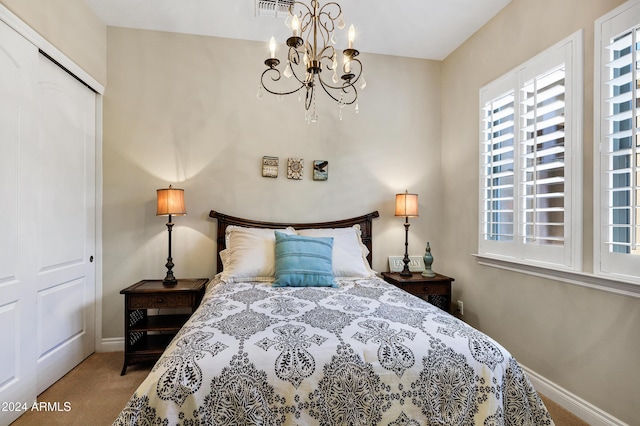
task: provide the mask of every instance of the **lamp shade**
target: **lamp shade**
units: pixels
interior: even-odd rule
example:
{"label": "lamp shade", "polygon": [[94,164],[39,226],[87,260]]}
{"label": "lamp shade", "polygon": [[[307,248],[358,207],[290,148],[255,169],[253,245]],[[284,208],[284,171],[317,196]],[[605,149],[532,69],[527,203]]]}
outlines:
{"label": "lamp shade", "polygon": [[395,216],[410,217],[418,217],[418,194],[411,194],[406,191],[404,192],[406,193],[396,194],[396,201]]}
{"label": "lamp shade", "polygon": [[157,215],[187,215],[184,202],[184,190],[173,188],[170,184],[169,188],[161,189],[157,189]]}

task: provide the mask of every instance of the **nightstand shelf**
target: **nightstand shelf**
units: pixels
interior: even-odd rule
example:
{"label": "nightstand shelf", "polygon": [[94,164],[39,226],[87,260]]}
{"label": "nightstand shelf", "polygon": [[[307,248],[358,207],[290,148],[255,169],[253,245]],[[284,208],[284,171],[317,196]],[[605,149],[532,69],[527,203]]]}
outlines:
{"label": "nightstand shelf", "polygon": [[130,347],[130,355],[137,356],[149,356],[157,358],[162,354],[171,340],[176,334],[159,334],[157,335],[149,335],[143,336],[132,345]]}
{"label": "nightstand shelf", "polygon": [[130,326],[129,332],[138,331],[172,331],[177,332],[189,318],[190,314],[181,314],[176,315],[161,315],[147,316],[141,319],[134,324]]}
{"label": "nightstand shelf", "polygon": [[396,272],[383,272],[382,275],[384,280],[412,294],[425,299],[430,303],[449,313],[451,312],[451,285],[454,279],[437,273],[435,277],[430,278],[421,276],[421,273],[414,273],[410,276],[405,277]]}
{"label": "nightstand shelf", "polygon": [[[170,342],[199,305],[204,295],[206,285],[210,279],[179,279],[177,284],[172,286],[164,286],[161,280],[143,280],[121,291],[125,298],[125,358],[121,375],[125,375],[127,366],[141,362],[157,360]],[[156,315],[149,315],[149,310],[162,310]],[[191,313],[184,313],[188,309]]]}

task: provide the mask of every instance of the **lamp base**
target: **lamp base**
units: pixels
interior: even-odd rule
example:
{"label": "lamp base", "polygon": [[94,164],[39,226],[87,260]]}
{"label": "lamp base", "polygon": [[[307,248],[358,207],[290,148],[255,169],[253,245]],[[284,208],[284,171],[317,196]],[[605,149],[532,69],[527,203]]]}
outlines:
{"label": "lamp base", "polygon": [[175,277],[173,273],[172,269],[174,265],[171,257],[169,257],[166,264],[167,272],[165,277],[163,281],[163,285],[166,286],[172,286],[176,285],[178,281]]}
{"label": "lamp base", "polygon": [[412,276],[412,272],[407,268],[409,267],[405,267],[399,274],[402,276],[408,277]]}
{"label": "lamp base", "polygon": [[178,281],[176,278],[170,279],[165,278],[162,282],[163,286],[165,286],[169,287],[177,285]]}
{"label": "lamp base", "polygon": [[412,276],[412,274],[409,268],[410,259],[408,253],[408,234],[409,226],[408,217],[406,217],[404,226],[405,228],[405,253],[403,259],[404,266],[402,271],[400,273],[401,276],[406,277]]}
{"label": "lamp base", "polygon": [[400,273],[401,276],[407,277],[412,276],[412,273],[409,268],[410,259],[407,252],[406,251],[403,259],[403,263],[404,263],[403,269]]}

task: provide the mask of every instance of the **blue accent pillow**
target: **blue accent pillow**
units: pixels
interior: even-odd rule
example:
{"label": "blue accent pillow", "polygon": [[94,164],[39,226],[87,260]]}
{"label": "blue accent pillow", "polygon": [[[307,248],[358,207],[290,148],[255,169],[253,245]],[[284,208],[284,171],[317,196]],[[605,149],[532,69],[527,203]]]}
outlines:
{"label": "blue accent pillow", "polygon": [[332,257],[333,237],[309,237],[294,235],[289,235],[276,231],[275,236],[276,240],[275,247],[275,276],[274,287],[337,287],[334,278],[332,264]]}

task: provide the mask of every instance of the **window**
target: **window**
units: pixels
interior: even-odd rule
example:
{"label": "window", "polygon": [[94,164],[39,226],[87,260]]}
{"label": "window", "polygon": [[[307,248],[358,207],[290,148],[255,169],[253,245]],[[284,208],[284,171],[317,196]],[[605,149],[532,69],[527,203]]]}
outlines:
{"label": "window", "polygon": [[595,30],[596,45],[594,59],[595,66],[594,125],[596,147],[594,171],[595,201],[595,212],[594,273],[618,277],[627,281],[640,282],[640,1],[628,2],[596,21]]}
{"label": "window", "polygon": [[506,75],[482,88],[480,92],[480,218],[479,255],[579,271],[581,267],[581,222],[582,211],[580,195],[582,190],[581,164],[582,92],[582,36],[580,32],[552,47]]}

